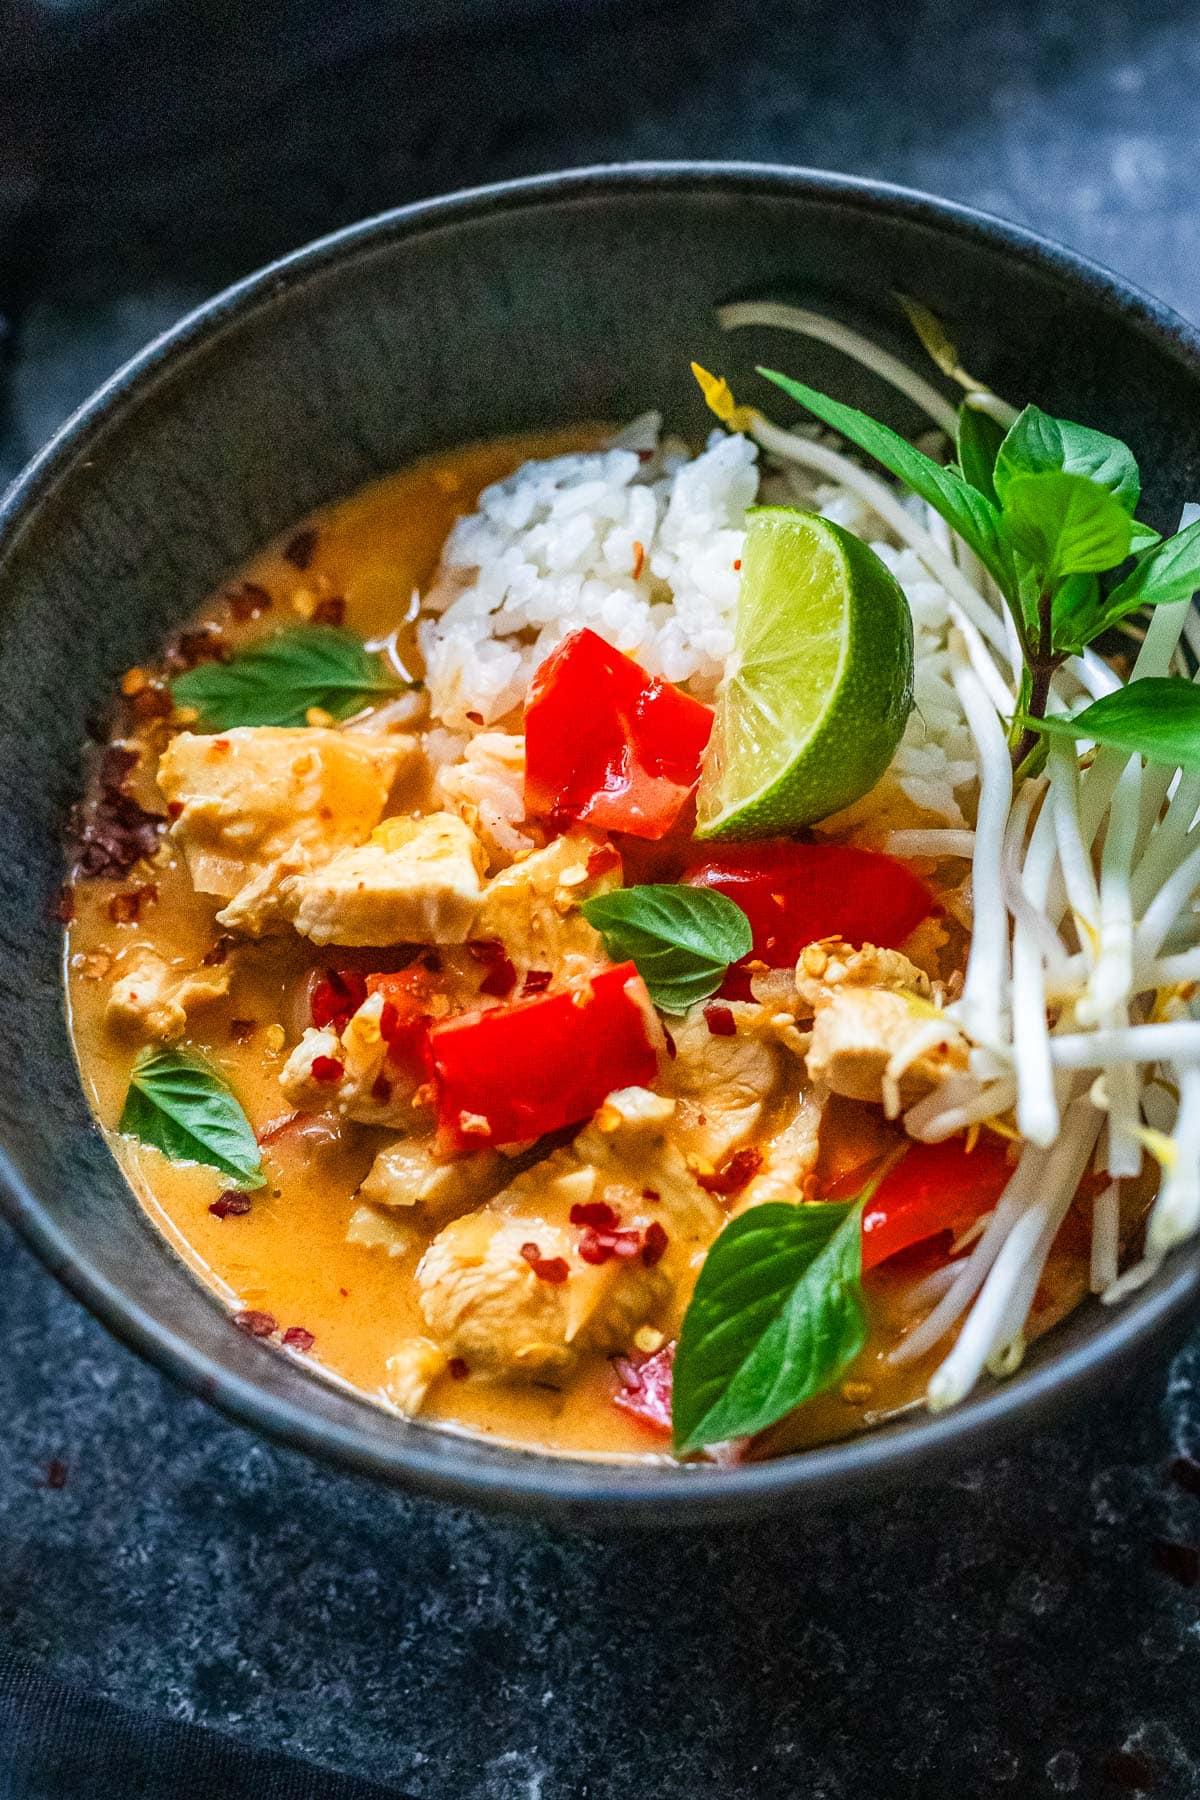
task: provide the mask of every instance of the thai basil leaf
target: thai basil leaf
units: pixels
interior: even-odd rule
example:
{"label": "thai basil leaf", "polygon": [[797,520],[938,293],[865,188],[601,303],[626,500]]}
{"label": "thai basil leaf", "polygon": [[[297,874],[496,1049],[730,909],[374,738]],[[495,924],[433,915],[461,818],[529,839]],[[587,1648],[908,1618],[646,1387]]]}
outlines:
{"label": "thai basil leaf", "polygon": [[1023,475],[1054,472],[1083,476],[1110,492],[1130,515],[1140,499],[1140,474],[1132,452],[1119,440],[1085,426],[1051,416],[1031,404],[1024,409],[1009,430],[1000,447],[995,462],[995,488],[1001,502],[1005,501],[1010,482]]}
{"label": "thai basil leaf", "polygon": [[684,1319],[674,1363],[672,1410],[676,1452],[681,1455],[712,1443],[759,1432],[832,1384],[864,1346],[867,1324],[861,1288],[863,1199],[846,1203],[767,1203],[749,1209],[726,1226],[709,1250]]}
{"label": "thai basil leaf", "polygon": [[972,407],[966,401],[960,406],[958,415],[957,450],[959,466],[964,477],[971,485],[994,505],[998,503],[994,477],[997,453],[1005,435],[1003,426],[989,414]]}
{"label": "thai basil leaf", "polygon": [[1052,631],[1053,647],[1056,652],[1076,653],[1088,644],[1104,627],[1105,604],[1098,576],[1093,572],[1074,574],[1064,579],[1054,593],[1052,603]]}
{"label": "thai basil leaf", "polygon": [[1087,739],[1131,753],[1139,753],[1151,762],[1200,772],[1200,688],[1185,678],[1168,676],[1143,678],[1097,700],[1070,718],[1059,716],[1023,721],[1037,730],[1054,736]]}
{"label": "thai basil leaf", "polygon": [[319,708],[338,720],[352,716],[374,696],[398,693],[400,686],[380,657],[350,633],[331,627],[309,625],[286,629],[255,642],[227,662],[206,662],[176,678],[170,686],[176,705],[197,709],[200,726],[216,732],[242,726],[304,726],[309,709]]}
{"label": "thai basil leaf", "polygon": [[256,1188],[264,1185],[259,1146],[247,1118],[225,1080],[202,1058],[186,1051],[145,1049],[136,1059],[118,1129],[159,1150],[173,1162],[201,1163],[212,1167],[241,1187]]}
{"label": "thai basil leaf", "polygon": [[1112,624],[1145,605],[1168,604],[1190,598],[1200,585],[1200,521],[1196,521],[1139,558],[1133,569],[1108,596],[1105,612],[1105,624]]}
{"label": "thai basil leaf", "polygon": [[1045,582],[1054,585],[1073,574],[1108,570],[1128,555],[1132,529],[1131,517],[1108,491],[1082,475],[1049,472],[1011,476],[1004,490],[1002,525],[1014,547],[1029,561]]}
{"label": "thai basil leaf", "polygon": [[720,987],[730,964],[749,954],[752,946],[751,928],[745,913],[732,901],[710,889],[685,885],[655,884],[621,889],[584,901],[580,910],[602,937],[614,961],[633,960],[656,1006],[676,1014],[711,996]]}
{"label": "thai basil leaf", "polygon": [[898,434],[864,414],[775,371],[760,367],[758,372],[840,434],[868,453],[934,508],[979,557],[1007,596],[1015,596],[1016,577],[1007,541],[1001,532],[997,508],[955,470],[934,462]]}

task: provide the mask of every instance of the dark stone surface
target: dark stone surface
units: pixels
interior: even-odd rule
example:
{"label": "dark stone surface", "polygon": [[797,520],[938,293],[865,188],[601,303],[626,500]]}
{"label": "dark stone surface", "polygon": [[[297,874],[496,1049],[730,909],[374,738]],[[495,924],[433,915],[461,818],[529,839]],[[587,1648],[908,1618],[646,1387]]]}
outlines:
{"label": "dark stone surface", "polygon": [[[1167,1479],[1170,1456],[1200,1443],[1197,1345],[1157,1380],[967,1476],[843,1521],[796,1517],[744,1534],[597,1543],[406,1501],[265,1447],[176,1392],[102,1333],[5,1234],[0,1302],[0,1625],[13,1649],[79,1685],[392,1783],[422,1800],[887,1798],[1200,1795],[1198,1597],[1157,1566],[1154,1540],[1200,1538],[1200,1503]],[[11,316],[0,405],[0,471],[11,470],[123,355],[222,280],[317,231],[399,199],[502,175],[602,158],[700,153],[788,159],[888,177],[977,202],[1067,239],[1193,314],[1200,238],[1200,7],[1163,0],[1010,0],[970,10],[946,0],[574,8],[537,21],[523,5],[418,44],[378,5],[221,7],[212,4],[100,9],[57,68],[51,58],[80,28],[61,7],[25,2],[0,90],[0,308]]]}

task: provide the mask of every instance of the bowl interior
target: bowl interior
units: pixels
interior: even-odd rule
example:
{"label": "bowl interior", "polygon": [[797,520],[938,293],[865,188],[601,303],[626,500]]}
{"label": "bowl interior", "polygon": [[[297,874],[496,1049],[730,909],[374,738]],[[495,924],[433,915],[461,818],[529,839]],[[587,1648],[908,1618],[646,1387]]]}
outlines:
{"label": "bowl interior", "polygon": [[124,1335],[189,1384],[252,1423],[361,1468],[449,1493],[544,1506],[590,1518],[607,1508],[655,1516],[740,1509],[798,1489],[823,1496],[880,1482],[952,1445],[970,1449],[988,1432],[1090,1380],[1177,1321],[1197,1289],[1196,1258],[1183,1256],[1120,1318],[1085,1307],[1002,1390],[984,1391],[948,1420],[899,1423],[872,1438],[755,1469],[717,1472],[545,1460],[456,1438],[396,1420],[237,1332],[148,1225],[90,1120],[66,1036],[54,901],[62,877],[61,838],[87,728],[122,670],[146,656],[242,559],[299,515],[426,450],[497,433],[662,408],[670,427],[700,439],[711,424],[687,369],[692,358],[728,375],[739,398],[769,400],[752,367],[766,359],[912,430],[922,421],[859,365],[818,344],[759,329],[724,337],[714,321],[718,302],[757,295],[788,296],[842,318],[922,366],[893,294],[915,294],[947,321],[967,366],[1002,392],[1114,432],[1132,444],[1146,474],[1146,517],[1169,527],[1200,476],[1200,363],[1184,328],[1116,284],[1021,236],[922,201],[847,183],[768,171],[644,170],[578,176],[414,208],[339,235],[215,302],[111,383],[8,497],[0,550],[0,755],[8,820],[0,877],[0,1052],[10,1073],[0,1092],[9,1210],[57,1272]]}

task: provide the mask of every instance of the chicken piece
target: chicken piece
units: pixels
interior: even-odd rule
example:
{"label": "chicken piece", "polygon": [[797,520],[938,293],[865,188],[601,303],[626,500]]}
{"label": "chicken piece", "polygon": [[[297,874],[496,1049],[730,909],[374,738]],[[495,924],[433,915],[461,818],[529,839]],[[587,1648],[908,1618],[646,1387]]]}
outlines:
{"label": "chicken piece", "polygon": [[105,1009],[105,1024],[120,1036],[145,1042],[167,1043],[184,1036],[190,1013],[224,998],[229,990],[231,971],[228,965],[190,969],[172,964],[147,945],[135,945],[121,958],[121,974],[112,986]]}
{"label": "chicken piece", "polygon": [[807,1062],[810,1078],[820,1088],[857,1100],[883,1103],[886,1116],[891,1118],[942,1082],[949,1074],[967,1067],[969,1045],[955,1025],[927,1001],[907,992],[847,985],[833,990],[816,1011]]}
{"label": "chicken piece", "polygon": [[320,867],[286,880],[282,886],[282,901],[298,932],[320,945],[371,947],[408,943],[459,945],[471,938],[483,891],[483,849],[465,823],[453,813],[436,813],[421,817],[401,817],[385,820],[363,846],[343,851]]}
{"label": "chicken piece", "polygon": [[216,737],[182,732],[169,743],[159,762],[157,782],[174,816],[172,834],[183,847],[196,891],[228,900],[281,856],[292,855],[308,867],[366,839],[381,816],[391,788],[401,769],[421,754],[416,739],[408,735],[375,739],[322,728],[238,727]]}
{"label": "chicken piece", "polygon": [[359,1198],[375,1207],[390,1209],[416,1208],[424,1222],[439,1224],[490,1199],[504,1187],[511,1173],[511,1165],[496,1152],[485,1150],[448,1159],[436,1159],[428,1142],[401,1138],[380,1151],[358,1191]]}
{"label": "chicken piece", "polygon": [[[513,1379],[561,1378],[570,1372],[581,1349],[608,1352],[629,1347],[639,1326],[667,1306],[699,1247],[711,1241],[724,1217],[718,1205],[698,1185],[668,1134],[675,1113],[673,1103],[642,1088],[615,1093],[578,1138],[517,1178],[487,1206],[447,1225],[424,1254],[416,1272],[422,1311],[432,1334],[450,1354],[462,1356],[475,1372]],[[589,1227],[571,1222],[572,1207],[604,1202],[631,1239],[659,1226],[666,1243],[657,1243],[658,1259],[602,1253],[603,1261],[585,1258]]]}
{"label": "chicken piece", "polygon": [[523,736],[497,732],[480,732],[466,742],[460,756],[442,764],[436,773],[434,786],[445,803],[459,814],[484,843],[493,867],[500,867],[535,848],[537,836],[525,827],[524,775],[525,767],[525,744]]}
{"label": "chicken piece", "polygon": [[402,1341],[395,1352],[387,1359],[384,1397],[399,1411],[409,1417],[415,1416],[421,1409],[432,1385],[446,1369],[448,1361],[447,1355],[427,1338],[413,1337]]}
{"label": "chicken piece", "polygon": [[672,1137],[684,1151],[711,1168],[720,1164],[731,1152],[747,1143],[759,1126],[764,1106],[778,1085],[781,1069],[779,1052],[760,1031],[760,1008],[733,1003],[725,1009],[734,1019],[734,1035],[714,1035],[702,1006],[694,1006],[681,1020],[669,1022],[675,1055],[663,1063],[660,1086],[678,1102]]}
{"label": "chicken piece", "polygon": [[933,990],[929,977],[900,951],[867,944],[855,948],[843,940],[834,938],[807,945],[798,959],[795,974],[796,991],[808,1009],[815,1012],[839,988],[854,987],[906,992],[928,1000]]}
{"label": "chicken piece", "polygon": [[346,1242],[373,1249],[384,1249],[391,1258],[404,1255],[418,1243],[418,1234],[409,1224],[398,1222],[392,1211],[369,1204],[362,1204],[355,1209],[347,1227]]}
{"label": "chicken piece", "polygon": [[279,1080],[286,1099],[301,1111],[334,1111],[357,1123],[386,1126],[409,1132],[426,1129],[431,1121],[425,1091],[414,1076],[405,1074],[388,1061],[388,1048],[380,1027],[385,997],[377,992],[357,1009],[340,1035],[330,1027],[306,1029],[281,1071]]}
{"label": "chicken piece", "polygon": [[823,1101],[804,1082],[797,1096],[796,1110],[787,1124],[761,1145],[764,1159],[760,1169],[733,1204],[733,1212],[769,1202],[796,1202],[806,1197],[805,1182],[817,1166]]}
{"label": "chicken piece", "polygon": [[600,871],[589,876],[589,866],[599,849],[594,838],[568,832],[488,881],[472,934],[478,940],[499,940],[519,974],[531,969],[550,970],[559,981],[591,972],[608,964],[602,940],[579,910],[581,901],[620,885],[620,858],[614,853],[602,852]]}

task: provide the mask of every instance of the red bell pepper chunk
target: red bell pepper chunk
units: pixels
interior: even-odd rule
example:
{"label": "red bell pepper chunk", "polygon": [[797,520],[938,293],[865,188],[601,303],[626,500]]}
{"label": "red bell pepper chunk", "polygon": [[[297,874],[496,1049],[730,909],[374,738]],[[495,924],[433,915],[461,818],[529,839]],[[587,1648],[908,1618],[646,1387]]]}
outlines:
{"label": "red bell pepper chunk", "polygon": [[701,758],[711,732],[713,711],[665,681],[651,676],[589,629],[571,633],[535,672],[525,710],[525,802],[529,815],[549,817],[557,822],[582,821],[650,840],[664,836],[678,817],[699,777]]}
{"label": "red bell pepper chunk", "polygon": [[886,1175],[865,1206],[862,1223],[862,1269],[870,1270],[903,1250],[944,1232],[956,1236],[995,1205],[1013,1173],[1003,1142],[984,1132],[970,1151],[963,1136],[936,1143],[913,1143]]}
{"label": "red bell pepper chunk", "polygon": [[670,1434],[672,1426],[673,1363],[676,1345],[672,1342],[644,1360],[635,1361],[630,1358],[615,1358],[616,1373],[621,1384],[613,1397],[615,1404],[658,1433]]}
{"label": "red bell pepper chunk", "polygon": [[456,1150],[531,1140],[593,1116],[610,1092],[630,1085],[647,1085],[657,1075],[657,1052],[651,1039],[653,1013],[649,997],[632,961],[596,974],[580,987],[459,1015],[430,1028],[429,1051],[436,1089],[438,1126],[444,1141]]}
{"label": "red bell pepper chunk", "polygon": [[367,975],[366,990],[371,995],[382,994],[384,1003],[380,1020],[380,1031],[388,1047],[388,1057],[411,1075],[424,1079],[428,1071],[429,1003],[437,987],[436,976],[419,963],[405,970]]}
{"label": "red bell pepper chunk", "polygon": [[774,968],[793,965],[806,944],[837,935],[854,944],[870,943],[896,949],[935,906],[927,887],[902,863],[883,853],[837,844],[799,843],[781,840],[714,850],[689,868],[683,880],[721,892],[747,914],[753,933],[752,957]]}

